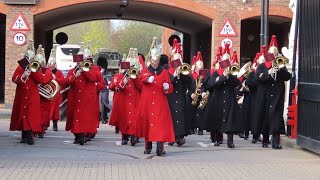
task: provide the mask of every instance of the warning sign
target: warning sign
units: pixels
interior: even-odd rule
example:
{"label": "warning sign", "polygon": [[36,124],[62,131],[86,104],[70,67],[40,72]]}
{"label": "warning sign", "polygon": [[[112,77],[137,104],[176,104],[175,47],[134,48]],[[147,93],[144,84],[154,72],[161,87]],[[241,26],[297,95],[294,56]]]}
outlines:
{"label": "warning sign", "polygon": [[30,31],[30,28],[27,22],[21,12],[20,14],[18,14],[13,23],[10,29],[10,30],[15,31]]}
{"label": "warning sign", "polygon": [[228,19],[227,19],[224,24],[220,30],[218,34],[218,36],[238,36],[238,34],[235,29],[234,27]]}

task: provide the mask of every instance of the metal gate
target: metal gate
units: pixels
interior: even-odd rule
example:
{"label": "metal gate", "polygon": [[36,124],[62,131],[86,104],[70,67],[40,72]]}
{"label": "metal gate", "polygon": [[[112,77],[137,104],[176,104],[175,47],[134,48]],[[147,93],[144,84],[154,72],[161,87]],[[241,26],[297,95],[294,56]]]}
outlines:
{"label": "metal gate", "polygon": [[299,92],[298,103],[298,129],[297,144],[302,147],[320,154],[320,34],[319,36],[320,28],[320,0],[300,0],[299,11],[299,73],[298,88]]}

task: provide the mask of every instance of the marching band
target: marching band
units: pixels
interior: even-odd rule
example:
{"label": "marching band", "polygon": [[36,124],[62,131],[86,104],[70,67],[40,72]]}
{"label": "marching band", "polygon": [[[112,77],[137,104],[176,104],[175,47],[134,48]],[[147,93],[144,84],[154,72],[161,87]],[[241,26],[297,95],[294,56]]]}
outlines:
{"label": "marching band", "polygon": [[[264,45],[253,61],[246,64],[241,68],[235,51],[231,57],[229,44],[225,44],[225,48],[219,47],[216,55],[216,59],[210,70],[204,69],[204,64],[201,52],[194,56],[191,65],[184,63],[182,45],[174,38],[168,65],[160,61],[160,53],[156,46],[158,39],[154,38],[148,55],[145,61],[138,53],[138,49],[130,48],[128,55],[124,55],[119,65],[119,72],[113,76],[108,87],[114,94],[109,125],[116,127],[122,134],[122,145],[126,145],[130,141],[131,147],[139,143],[139,138],[145,138],[145,145],[144,154],[150,154],[152,150],[152,142],[156,142],[156,153],[159,157],[165,154],[164,143],[175,144],[180,147],[186,143],[186,136],[193,134],[203,135],[203,131],[210,132],[210,138],[216,147],[223,144],[223,134],[226,133],[228,149],[236,147],[233,140],[235,134],[243,134],[247,141],[250,131],[253,136],[252,143],[257,143],[262,134],[262,147],[267,148],[269,144],[269,136],[272,135],[272,149],[281,149],[280,140],[280,135],[285,133],[283,114],[284,106],[285,86],[284,82],[290,79],[291,75],[286,68],[287,59],[279,54],[276,37],[273,35],[268,50]],[[100,123],[100,117],[106,123],[106,110],[108,101],[107,84],[104,74],[106,68],[94,64],[89,44],[85,49],[83,43],[79,52],[82,58],[64,79],[61,71],[56,69],[55,56],[55,46],[51,51],[50,56],[46,64],[43,47],[39,45],[36,55],[33,42],[30,41],[24,58],[18,62],[19,64],[13,75],[12,80],[17,86],[10,126],[10,131],[22,131],[21,143],[34,144],[34,134],[42,138],[52,119],[54,131],[58,131],[59,107],[61,100],[60,90],[64,87],[69,87],[67,106],[67,118],[65,130],[73,133],[75,137],[74,143],[83,145],[95,137]]]}

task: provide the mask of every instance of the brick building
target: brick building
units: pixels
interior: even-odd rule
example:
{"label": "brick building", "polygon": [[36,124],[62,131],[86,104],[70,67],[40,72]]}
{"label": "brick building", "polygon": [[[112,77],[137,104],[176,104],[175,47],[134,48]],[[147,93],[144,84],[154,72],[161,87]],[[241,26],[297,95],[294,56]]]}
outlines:
{"label": "brick building", "polygon": [[[219,32],[227,19],[232,24],[237,35],[229,37],[233,42],[233,46],[232,51],[237,51],[242,62],[248,61],[259,51],[260,35],[260,0],[232,0],[228,1],[218,0],[129,0],[129,6],[121,7],[122,1],[116,0],[33,0],[37,4],[25,5],[6,4],[7,0],[0,0],[0,92],[0,100],[1,104],[0,108],[9,108],[12,106],[15,90],[15,84],[11,82],[11,77],[17,65],[17,60],[21,59],[26,49],[26,45],[18,46],[13,41],[13,37],[15,33],[22,32],[26,35],[27,39],[34,39],[36,48],[39,43],[45,47],[47,56],[52,46],[53,30],[57,28],[76,23],[90,20],[105,19],[115,19],[120,18],[125,19],[145,21],[161,25],[184,33],[183,38],[184,56],[187,62],[199,49],[203,54],[206,67],[209,68],[218,46],[225,37],[218,36]],[[279,47],[287,46],[288,33],[289,33],[292,15],[292,11],[288,8],[289,0],[270,0],[269,18],[270,22],[270,34],[278,35]],[[30,31],[12,31],[11,27],[19,13],[22,13],[30,27]],[[163,39],[167,39],[173,31],[165,30]],[[12,1],[10,2],[31,2],[32,0],[22,0]],[[163,49],[168,49],[169,45],[164,43]]]}

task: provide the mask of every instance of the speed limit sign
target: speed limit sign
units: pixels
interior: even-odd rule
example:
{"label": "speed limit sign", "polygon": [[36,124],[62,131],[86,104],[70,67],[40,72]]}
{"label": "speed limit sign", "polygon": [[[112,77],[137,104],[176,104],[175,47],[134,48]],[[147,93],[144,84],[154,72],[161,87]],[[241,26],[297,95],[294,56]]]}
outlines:
{"label": "speed limit sign", "polygon": [[233,43],[232,39],[228,38],[225,38],[221,40],[221,45],[224,49],[225,48],[225,44],[227,43],[230,44],[229,48],[231,49],[233,45]]}
{"label": "speed limit sign", "polygon": [[17,45],[21,46],[25,44],[26,42],[26,35],[24,33],[18,32],[15,34],[14,33],[13,40],[16,45]]}

